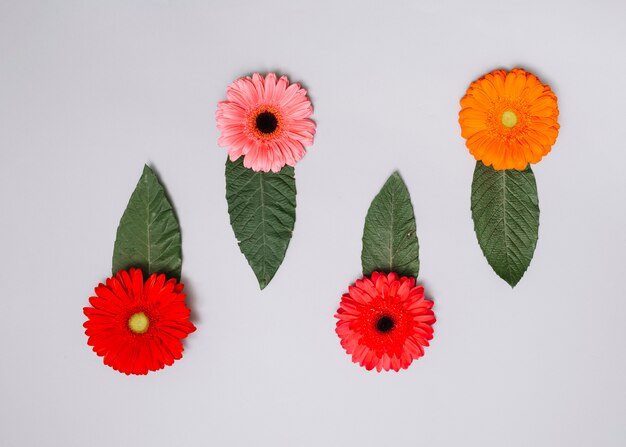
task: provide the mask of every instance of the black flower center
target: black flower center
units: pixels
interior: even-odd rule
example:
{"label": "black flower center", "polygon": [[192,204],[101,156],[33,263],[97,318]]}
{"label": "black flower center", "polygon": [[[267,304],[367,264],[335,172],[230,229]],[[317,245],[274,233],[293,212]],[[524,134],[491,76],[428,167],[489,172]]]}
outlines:
{"label": "black flower center", "polygon": [[263,112],[256,116],[256,126],[258,130],[262,133],[266,134],[270,134],[275,131],[278,125],[278,121],[276,117],[273,113],[269,112]]}
{"label": "black flower center", "polygon": [[376,327],[379,332],[384,333],[390,332],[395,326],[395,322],[394,321],[390,316],[384,315],[379,318],[376,323]]}

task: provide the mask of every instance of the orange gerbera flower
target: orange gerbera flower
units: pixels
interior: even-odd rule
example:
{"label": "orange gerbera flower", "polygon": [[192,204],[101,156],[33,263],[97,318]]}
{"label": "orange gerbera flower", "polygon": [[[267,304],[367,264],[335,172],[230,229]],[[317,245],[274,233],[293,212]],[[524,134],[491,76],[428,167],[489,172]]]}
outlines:
{"label": "orange gerbera flower", "polygon": [[459,114],[459,121],[467,147],[474,158],[497,170],[511,169],[524,170],[528,163],[537,163],[549,152],[557,137],[559,128],[557,98],[548,85],[543,85],[536,76],[521,69],[514,69],[508,73],[503,70],[496,70],[473,82],[460,102],[462,109]]}

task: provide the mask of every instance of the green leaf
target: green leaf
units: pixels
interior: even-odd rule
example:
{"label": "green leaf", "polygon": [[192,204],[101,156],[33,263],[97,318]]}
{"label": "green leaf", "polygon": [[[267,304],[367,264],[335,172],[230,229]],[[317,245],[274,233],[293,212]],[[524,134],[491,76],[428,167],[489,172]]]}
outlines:
{"label": "green leaf", "polygon": [[256,172],[243,166],[243,156],[233,162],[226,160],[226,196],[231,225],[238,241],[239,247],[256,275],[260,288],[264,289],[274,276],[283,260],[291,238],[295,222],[296,194],[296,187],[293,167],[285,166],[279,173],[267,172]]}
{"label": "green leaf", "polygon": [[416,225],[413,207],[411,203],[409,192],[399,173],[395,172],[389,178],[371,204],[366,217],[363,235],[363,245],[361,257],[364,275],[369,275],[374,271],[395,272],[402,276],[410,276],[417,277],[419,272],[419,245],[416,233]]}
{"label": "green leaf", "polygon": [[149,167],[145,166],[141,177],[131,197],[118,227],[113,256],[113,273],[133,267],[141,268],[145,276],[154,273],[163,273],[169,278],[180,278],[182,259],[181,236],[179,225],[171,205],[167,198],[164,190],[155,174]]}
{"label": "green leaf", "polygon": [[531,262],[538,239],[539,211],[537,189],[534,175],[529,165],[524,171],[512,170],[495,170],[478,161],[476,165],[472,186],[471,207],[475,230],[479,244],[490,265],[498,275],[513,287],[519,282]]}

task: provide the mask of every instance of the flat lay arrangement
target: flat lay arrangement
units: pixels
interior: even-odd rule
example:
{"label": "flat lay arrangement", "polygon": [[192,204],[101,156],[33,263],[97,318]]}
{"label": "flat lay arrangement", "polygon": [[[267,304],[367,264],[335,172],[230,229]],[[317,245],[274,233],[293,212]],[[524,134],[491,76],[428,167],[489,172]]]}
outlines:
{"label": "flat lay arrangement", "polygon": [[[0,2],[0,272],[0,447],[169,447],[173,445],[233,447],[377,447],[389,444],[436,447],[625,447],[626,306],[622,283],[626,245],[625,100],[626,1],[389,1],[134,1],[6,0]],[[591,319],[589,295],[601,316],[587,337],[580,335]]]}
{"label": "flat lay arrangement", "polygon": [[[626,246],[626,163],[624,114],[626,57],[626,1],[389,1],[134,1],[5,0],[0,3],[0,272],[0,447],[169,447],[178,445],[232,447],[376,447],[388,445],[443,447],[626,447],[626,324],[626,302],[621,284]],[[582,337],[591,319],[590,295],[602,320]]]}
{"label": "flat lay arrangement", "polygon": [[[517,68],[508,72],[497,70],[472,83],[461,103],[459,123],[471,154],[477,159],[472,188],[472,215],[478,240],[487,260],[499,276],[515,287],[530,264],[538,238],[539,214],[536,184],[529,163],[538,163],[552,148],[558,133],[556,96],[532,74]],[[235,80],[227,89],[227,100],[219,102],[215,121],[221,134],[217,144],[229,148],[226,164],[226,196],[230,221],[240,248],[256,276],[261,289],[266,288],[283,262],[295,225],[296,189],[294,167],[312,144],[316,125],[311,119],[313,108],[305,90],[285,76],[255,74]],[[177,218],[154,172],[147,165],[119,225],[113,257],[113,277],[98,286],[84,311],[89,320],[84,324],[89,344],[107,365],[125,374],[148,374],[182,358],[182,340],[197,328],[190,322],[180,277],[182,261],[181,237]],[[362,258],[363,276],[343,295],[337,314],[336,332],[343,347],[355,363],[376,372],[405,369],[423,354],[433,336],[434,302],[424,296],[424,288],[416,283],[420,265],[416,221],[408,188],[398,172],[394,172],[372,202],[364,224]]]}

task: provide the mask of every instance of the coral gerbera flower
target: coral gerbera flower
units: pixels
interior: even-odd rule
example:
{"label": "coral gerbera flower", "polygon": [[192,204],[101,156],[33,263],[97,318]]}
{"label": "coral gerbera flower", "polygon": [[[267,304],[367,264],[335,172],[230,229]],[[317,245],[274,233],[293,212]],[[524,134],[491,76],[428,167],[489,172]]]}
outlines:
{"label": "coral gerbera flower", "polygon": [[415,286],[415,279],[411,277],[398,277],[397,273],[386,273],[373,272],[370,277],[365,277],[357,281],[342,298],[340,306],[335,316],[338,320],[336,327],[336,332],[340,338],[342,347],[352,356],[352,360],[369,370],[384,371],[405,369],[415,360],[424,354],[424,348],[433,337],[433,325],[436,319],[432,310],[433,302],[424,298],[424,289],[420,286]]}
{"label": "coral gerbera flower", "polygon": [[459,121],[467,147],[476,160],[480,160],[487,166],[492,165],[495,170],[511,169],[524,170],[528,163],[536,163],[549,153],[556,140],[559,128],[557,98],[548,85],[543,85],[536,76],[521,69],[514,69],[508,73],[502,70],[496,70],[473,82],[460,102],[462,109],[459,114]]}
{"label": "coral gerbera flower", "polygon": [[95,288],[95,295],[88,300],[93,307],[85,307],[84,312],[88,319],[83,325],[86,329],[85,333],[88,337],[88,343],[98,355],[104,357],[105,364],[122,373],[142,375],[161,369],[166,365],[172,365],[174,361],[182,358],[183,346],[181,341],[197,328],[188,320],[190,312],[184,302],[185,294],[181,293],[184,286],[173,279],[166,280],[164,274],[152,274],[144,283],[141,269],[132,268],[128,271],[121,271]]}
{"label": "coral gerbera flower", "polygon": [[304,156],[306,147],[312,144],[315,131],[315,123],[309,119],[313,110],[305,90],[296,83],[290,85],[287,76],[282,76],[279,80],[274,73],[270,73],[264,78],[256,72],[252,77],[244,77],[235,81],[228,87],[227,94],[228,101],[220,101],[216,114],[217,128],[222,132],[217,144],[223,147],[228,147],[229,160],[234,161],[244,155],[243,165],[256,171],[269,171],[278,172],[286,165],[292,166]]}

